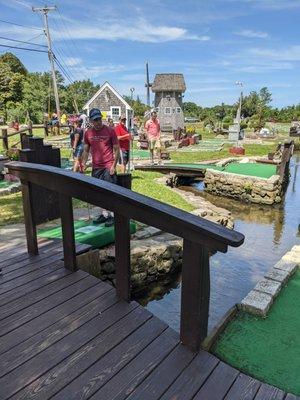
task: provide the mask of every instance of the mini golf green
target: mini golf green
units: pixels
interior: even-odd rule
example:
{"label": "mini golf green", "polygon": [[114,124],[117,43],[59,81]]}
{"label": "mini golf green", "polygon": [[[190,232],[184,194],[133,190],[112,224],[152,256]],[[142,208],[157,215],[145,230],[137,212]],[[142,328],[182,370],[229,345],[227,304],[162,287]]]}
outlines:
{"label": "mini golf green", "polygon": [[241,313],[229,324],[224,332],[220,337],[213,349],[213,353],[223,360],[240,370],[258,379],[292,393],[300,395],[300,285],[300,271],[297,271],[293,278],[289,282],[287,287],[282,290],[279,296],[273,305],[266,319],[259,318],[245,313]]}
{"label": "mini golf green", "polygon": [[224,167],[217,166],[213,164],[207,164],[185,163],[179,163],[175,164],[173,163],[164,164],[165,166],[176,167],[184,167],[192,169],[210,169],[243,175],[254,176],[262,178],[269,178],[276,174],[276,167],[275,165],[260,163],[231,163]]}
{"label": "mini golf green", "polygon": [[[76,242],[82,243],[90,245],[95,248],[100,248],[109,244],[113,243],[115,239],[114,230],[114,226],[107,227],[103,224],[96,225],[91,222],[93,221],[80,221],[74,221],[75,239]],[[62,234],[61,225],[56,227],[41,229],[38,232],[38,236],[50,239],[62,239]],[[136,226],[134,222],[130,222],[130,232],[134,234],[136,230]]]}
{"label": "mini golf green", "polygon": [[0,183],[0,189],[4,189],[7,188],[13,184],[12,182],[9,182],[5,180],[1,180]]}
{"label": "mini golf green", "polygon": [[138,150],[134,149],[133,152],[133,158],[148,159],[150,158],[150,154],[149,150]]}
{"label": "mini golf green", "polygon": [[243,175],[254,176],[262,178],[269,178],[274,175],[276,175],[276,166],[271,164],[257,163],[230,163],[225,167],[225,171],[231,173],[239,174]]}

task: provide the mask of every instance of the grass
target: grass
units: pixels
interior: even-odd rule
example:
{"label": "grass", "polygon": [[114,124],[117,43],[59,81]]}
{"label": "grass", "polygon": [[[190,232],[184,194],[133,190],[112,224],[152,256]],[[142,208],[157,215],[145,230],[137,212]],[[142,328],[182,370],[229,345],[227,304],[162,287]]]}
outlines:
{"label": "grass", "polygon": [[134,171],[133,175],[132,186],[133,190],[139,193],[163,202],[174,206],[182,209],[186,211],[191,211],[196,208],[187,202],[180,196],[172,191],[169,187],[162,185],[156,182],[155,179],[164,175],[156,172]]}

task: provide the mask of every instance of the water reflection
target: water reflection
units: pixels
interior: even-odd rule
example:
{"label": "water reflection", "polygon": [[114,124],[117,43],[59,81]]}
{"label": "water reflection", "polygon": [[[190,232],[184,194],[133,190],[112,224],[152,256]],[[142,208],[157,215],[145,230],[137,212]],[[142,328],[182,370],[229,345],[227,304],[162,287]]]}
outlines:
{"label": "water reflection", "polygon": [[[201,191],[201,182],[184,190],[196,190],[198,195],[204,197],[217,206],[225,208],[231,211],[235,222],[235,229],[245,234],[245,244],[238,248],[230,248],[226,254],[217,253],[210,258],[211,272],[211,296],[209,326],[209,330],[216,324],[228,309],[238,302],[254,287],[258,280],[262,278],[265,272],[270,268],[295,244],[299,244],[298,228],[300,223],[300,182],[297,175],[300,162],[300,154],[296,153],[292,158],[290,164],[290,181],[283,201],[280,205],[272,206],[262,206],[251,204],[243,204],[237,201],[214,196]],[[144,298],[143,302],[152,313],[157,315],[175,329],[179,331],[180,303],[180,277],[173,288],[167,287],[167,293],[162,297],[162,287],[158,298],[152,297]]]}

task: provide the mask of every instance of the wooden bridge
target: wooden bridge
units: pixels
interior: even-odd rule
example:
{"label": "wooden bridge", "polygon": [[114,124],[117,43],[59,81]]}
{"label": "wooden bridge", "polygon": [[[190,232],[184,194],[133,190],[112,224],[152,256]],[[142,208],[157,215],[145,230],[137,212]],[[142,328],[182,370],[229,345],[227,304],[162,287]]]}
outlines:
{"label": "wooden bridge", "polygon": [[[161,399],[201,399],[208,400],[221,399],[292,400],[297,398],[245,375],[199,348],[207,333],[209,298],[209,263],[208,250],[226,251],[228,246],[240,246],[244,241],[243,235],[154,200],[114,185],[57,168],[27,163],[9,163],[9,171],[21,179],[22,185],[27,242],[27,248],[14,248],[0,244],[0,265],[2,272],[0,283],[0,399],[64,399],[132,399],[140,400]],[[135,302],[130,300],[130,244],[129,221],[130,217],[182,237],[184,241],[183,260],[181,317],[180,336],[161,321]],[[85,251],[87,247],[75,245],[72,206],[72,196],[115,212],[116,289],[76,268],[76,253]],[[37,240],[31,197],[33,184],[45,187],[59,194],[63,235],[63,242]]]}

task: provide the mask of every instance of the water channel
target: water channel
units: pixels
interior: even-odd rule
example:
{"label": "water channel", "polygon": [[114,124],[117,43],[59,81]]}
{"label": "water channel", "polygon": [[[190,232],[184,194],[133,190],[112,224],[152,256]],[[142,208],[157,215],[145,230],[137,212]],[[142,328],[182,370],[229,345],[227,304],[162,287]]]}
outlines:
{"label": "water channel", "polygon": [[[280,205],[272,206],[262,206],[251,204],[244,204],[237,201],[210,195],[204,192],[201,187],[201,183],[195,183],[192,187],[184,188],[204,197],[217,206],[225,208],[231,211],[235,224],[235,229],[245,235],[245,242],[240,248],[230,248],[226,254],[217,253],[210,258],[211,280],[211,292],[209,326],[209,331],[218,323],[227,310],[235,304],[240,302],[271,267],[295,244],[300,244],[299,226],[300,222],[300,153],[295,153],[292,158],[290,164],[290,181],[284,199]],[[179,275],[172,284],[162,290],[158,287],[154,289],[149,297],[141,301],[151,312],[167,322],[174,330],[179,330],[180,316],[180,308],[181,280]]]}

